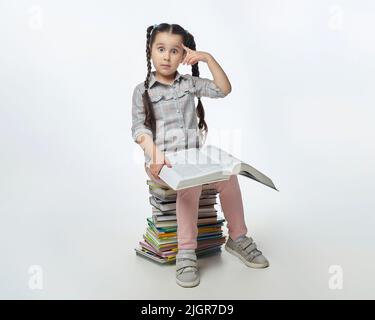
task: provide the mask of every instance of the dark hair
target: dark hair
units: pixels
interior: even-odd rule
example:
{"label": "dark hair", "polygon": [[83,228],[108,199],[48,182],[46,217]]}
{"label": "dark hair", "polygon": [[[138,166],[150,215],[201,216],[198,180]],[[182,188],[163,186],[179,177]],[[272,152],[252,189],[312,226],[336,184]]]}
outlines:
{"label": "dark hair", "polygon": [[[193,50],[196,50],[196,46],[194,38],[192,34],[188,32],[178,24],[161,23],[154,28],[154,26],[149,26],[147,29],[146,56],[147,60],[147,74],[146,79],[144,82],[145,91],[142,95],[143,102],[145,111],[145,118],[144,125],[152,131],[153,135],[153,139],[155,142],[156,134],[156,126],[154,113],[153,106],[148,93],[149,83],[151,72],[151,49],[155,39],[156,35],[161,32],[168,32],[172,34],[181,35],[183,39],[183,44],[187,47]],[[199,130],[204,130],[207,135],[208,127],[204,119],[205,115],[204,109],[201,100],[198,96],[198,103],[196,111],[199,121],[198,126]],[[198,62],[192,65],[192,76],[199,77],[199,71]]]}

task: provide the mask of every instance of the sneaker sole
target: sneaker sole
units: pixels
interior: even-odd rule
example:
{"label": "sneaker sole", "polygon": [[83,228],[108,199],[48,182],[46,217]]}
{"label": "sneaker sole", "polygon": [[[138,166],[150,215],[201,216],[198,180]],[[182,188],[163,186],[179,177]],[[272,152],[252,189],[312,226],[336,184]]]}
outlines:
{"label": "sneaker sole", "polygon": [[176,277],[176,283],[182,287],[187,288],[195,287],[196,286],[200,283],[200,279],[198,278],[197,280],[190,282],[183,282],[179,280]]}
{"label": "sneaker sole", "polygon": [[261,268],[265,268],[269,266],[269,263],[260,264],[256,264],[248,261],[235,251],[226,245],[225,246],[226,251],[227,251],[232,254],[239,258],[244,264],[250,267],[259,269]]}

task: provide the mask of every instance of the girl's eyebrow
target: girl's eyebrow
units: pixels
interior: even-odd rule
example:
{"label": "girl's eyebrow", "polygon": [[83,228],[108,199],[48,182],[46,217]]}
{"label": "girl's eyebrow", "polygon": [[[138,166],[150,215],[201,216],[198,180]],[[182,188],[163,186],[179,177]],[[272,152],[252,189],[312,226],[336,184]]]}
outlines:
{"label": "girl's eyebrow", "polygon": [[[156,43],[156,45],[164,45],[164,43]],[[176,45],[175,44],[174,48],[180,48],[180,46]]]}

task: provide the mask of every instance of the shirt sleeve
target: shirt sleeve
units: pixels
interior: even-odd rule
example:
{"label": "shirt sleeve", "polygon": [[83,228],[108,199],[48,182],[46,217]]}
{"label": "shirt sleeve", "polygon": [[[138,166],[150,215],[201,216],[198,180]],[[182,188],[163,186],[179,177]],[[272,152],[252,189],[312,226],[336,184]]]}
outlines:
{"label": "shirt sleeve", "polygon": [[195,87],[195,95],[198,97],[223,98],[227,95],[223,93],[219,87],[217,87],[213,80],[207,78],[203,78],[194,76],[192,76],[193,83]]}
{"label": "shirt sleeve", "polygon": [[152,132],[149,128],[144,125],[145,117],[144,107],[142,99],[142,95],[140,89],[136,87],[133,92],[132,101],[132,125],[131,129],[132,135],[133,140],[136,142],[138,136],[143,133],[149,134],[152,138],[153,135]]}

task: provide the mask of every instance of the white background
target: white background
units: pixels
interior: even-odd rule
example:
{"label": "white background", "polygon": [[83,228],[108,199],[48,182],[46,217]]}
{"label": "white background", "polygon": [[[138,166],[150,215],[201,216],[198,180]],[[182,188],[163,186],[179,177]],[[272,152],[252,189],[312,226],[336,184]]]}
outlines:
{"label": "white background", "polygon": [[[19,1],[0,0],[0,298],[57,299],[97,298],[102,299],[235,299],[294,298],[307,299],[374,298],[374,165],[374,95],[375,48],[373,37],[375,4],[371,1],[214,1],[164,2],[137,1],[133,4],[122,1]],[[151,215],[141,149],[131,138],[131,97],[134,87],[146,78],[146,27],[161,22],[178,23],[194,35],[198,50],[211,53],[229,76],[233,91],[224,99],[202,98],[206,113],[210,143],[219,145],[271,177],[280,193],[244,177],[239,177],[249,232],[270,262],[270,267],[263,270],[250,269],[224,250],[220,256],[201,258],[201,284],[193,289],[183,289],[174,282],[175,266],[160,266],[135,255],[134,251],[146,227],[145,218]],[[343,272],[343,288],[334,290],[329,288],[331,265],[338,265]],[[34,264],[41,267],[43,278],[43,289],[33,289],[29,286]],[[199,62],[201,77],[212,78],[207,65]],[[191,73],[191,66],[180,66],[179,73]]]}

